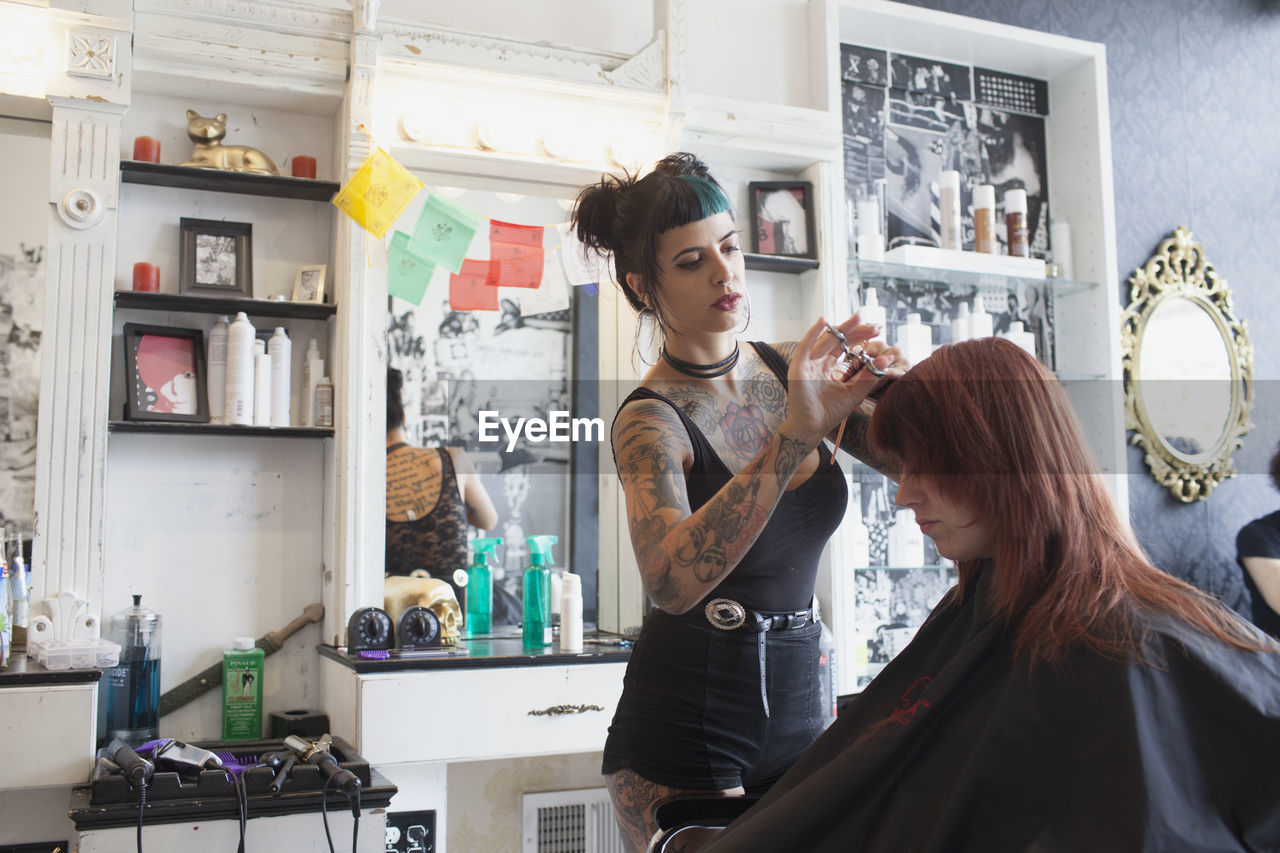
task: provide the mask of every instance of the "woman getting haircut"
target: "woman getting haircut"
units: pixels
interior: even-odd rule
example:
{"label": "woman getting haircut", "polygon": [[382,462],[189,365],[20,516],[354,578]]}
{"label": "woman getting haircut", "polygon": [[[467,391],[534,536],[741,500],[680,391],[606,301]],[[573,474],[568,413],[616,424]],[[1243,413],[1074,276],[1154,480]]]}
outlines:
{"label": "woman getting haircut", "polygon": [[901,466],[896,500],[957,566],[960,582],[936,607],[912,642],[844,709],[831,727],[760,801],[701,849],[708,851],[1214,851],[1280,850],[1280,783],[1275,746],[1280,743],[1280,655],[1269,639],[1211,597],[1155,568],[1147,559],[1099,476],[1065,393],[1041,364],[1005,339],[985,338],[944,347],[892,383],[877,405],[868,430],[872,447]]}
{"label": "woman getting haircut", "polygon": [[[851,318],[833,332],[819,319],[798,344],[741,343],[736,336],[749,317],[743,254],[730,203],[703,163],[688,153],[667,156],[646,177],[607,178],[579,193],[573,217],[579,239],[591,249],[611,253],[617,280],[642,322],[653,321],[663,341],[660,357],[620,408],[612,427],[612,447],[626,503],[632,542],[646,592],[653,604],[630,657],[622,695],[605,744],[603,770],[620,824],[632,850],[644,850],[655,829],[652,814],[656,801],[686,792],[736,794],[765,790],[817,736],[824,724],[817,673],[819,628],[811,608],[819,555],[844,513],[848,488],[823,439],[854,411],[879,380],[870,369],[855,373],[841,359],[845,346],[865,345],[876,330]],[[868,343],[877,372],[892,364],[896,351]],[[866,428],[855,413],[844,436],[856,452]]]}

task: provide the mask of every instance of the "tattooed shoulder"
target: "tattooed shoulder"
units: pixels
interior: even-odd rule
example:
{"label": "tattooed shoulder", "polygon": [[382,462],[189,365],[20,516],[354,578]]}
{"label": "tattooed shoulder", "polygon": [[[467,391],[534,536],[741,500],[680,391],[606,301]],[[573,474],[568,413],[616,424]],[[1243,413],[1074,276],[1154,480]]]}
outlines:
{"label": "tattooed shoulder", "polygon": [[770,346],[778,352],[786,363],[790,365],[796,350],[797,342],[792,341],[788,342],[771,344]]}

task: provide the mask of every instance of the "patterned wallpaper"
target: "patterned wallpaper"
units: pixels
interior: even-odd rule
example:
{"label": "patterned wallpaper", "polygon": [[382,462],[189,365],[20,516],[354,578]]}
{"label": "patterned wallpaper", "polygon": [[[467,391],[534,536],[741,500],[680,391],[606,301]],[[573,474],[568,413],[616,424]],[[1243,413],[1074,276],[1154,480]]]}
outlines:
{"label": "patterned wallpaper", "polygon": [[1234,292],[1234,311],[1247,322],[1255,352],[1256,404],[1253,430],[1235,456],[1238,476],[1217,488],[1208,500],[1183,506],[1153,481],[1137,448],[1130,448],[1128,459],[1131,516],[1138,535],[1156,563],[1243,610],[1244,587],[1234,560],[1236,533],[1245,523],[1280,506],[1280,499],[1266,474],[1267,463],[1280,438],[1280,337],[1271,332],[1280,320],[1277,221],[1280,211],[1280,100],[1273,91],[1280,78],[1275,58],[1280,52],[1280,1],[1260,0],[906,0],[915,5],[1106,44],[1107,55],[1121,305],[1129,300],[1123,283],[1177,225],[1188,227]]}

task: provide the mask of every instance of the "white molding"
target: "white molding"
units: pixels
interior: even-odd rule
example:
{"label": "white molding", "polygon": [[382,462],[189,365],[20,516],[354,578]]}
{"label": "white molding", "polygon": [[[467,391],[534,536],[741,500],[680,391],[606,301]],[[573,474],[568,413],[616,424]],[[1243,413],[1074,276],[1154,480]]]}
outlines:
{"label": "white molding", "polygon": [[[507,39],[463,30],[428,26],[402,21],[388,21],[380,25],[382,56],[403,63],[438,63],[484,70],[501,69],[505,74],[546,78],[568,82],[602,84],[665,94],[665,72],[655,75],[649,66],[663,60],[656,53],[665,51],[662,34],[634,56],[616,53]],[[636,63],[631,69],[623,70],[634,59]]]}
{"label": "white molding", "polygon": [[247,29],[289,35],[333,39],[345,42],[352,31],[352,12],[291,0],[134,0],[135,16],[159,16],[168,19],[176,25],[181,21],[220,25],[234,22]]}
{"label": "white molding", "polygon": [[66,34],[64,65],[64,72],[69,75],[110,81],[116,75],[117,57],[117,36],[113,33],[94,30],[69,29]]}
{"label": "white molding", "polygon": [[690,95],[685,106],[682,146],[722,163],[776,171],[796,171],[818,161],[839,161],[842,155],[841,132],[838,113],[797,107],[749,102],[714,96]]}
{"label": "white molding", "polygon": [[653,41],[613,71],[607,71],[602,74],[603,79],[609,83],[623,87],[652,91],[664,91],[666,87],[667,68],[666,53],[666,32],[659,32]]}

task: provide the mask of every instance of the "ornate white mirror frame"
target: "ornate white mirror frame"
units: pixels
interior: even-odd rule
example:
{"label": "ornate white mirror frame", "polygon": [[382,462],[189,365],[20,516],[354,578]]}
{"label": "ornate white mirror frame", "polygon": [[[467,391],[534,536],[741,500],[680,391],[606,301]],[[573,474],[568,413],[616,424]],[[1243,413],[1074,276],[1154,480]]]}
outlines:
{"label": "ornate white mirror frame", "polygon": [[1215,486],[1235,474],[1232,455],[1252,427],[1249,415],[1254,400],[1253,353],[1245,322],[1234,317],[1231,290],[1186,228],[1177,227],[1145,264],[1130,275],[1130,302],[1122,317],[1121,342],[1127,428],[1134,431],[1129,442],[1144,449],[1146,462],[1157,481],[1183,503],[1207,499]]}

